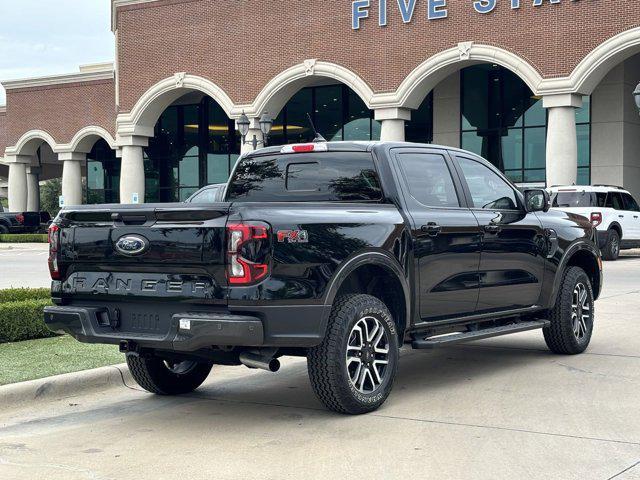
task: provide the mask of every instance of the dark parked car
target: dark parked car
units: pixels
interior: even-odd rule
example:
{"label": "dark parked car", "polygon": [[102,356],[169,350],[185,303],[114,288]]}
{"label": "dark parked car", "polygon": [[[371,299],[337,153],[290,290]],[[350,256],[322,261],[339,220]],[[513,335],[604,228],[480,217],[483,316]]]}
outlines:
{"label": "dark parked car", "polygon": [[242,158],[232,174],[223,203],[83,206],[62,211],[51,226],[50,265],[54,306],[46,309],[45,319],[51,330],[67,332],[84,342],[120,344],[135,380],[148,391],[163,395],[187,393],[197,388],[208,376],[214,364],[240,365],[276,371],[283,355],[307,356],[310,380],[318,397],[329,409],[352,414],[376,410],[390,394],[398,366],[400,346],[407,342],[415,349],[426,349],[541,328],[548,347],[558,354],[581,354],[589,344],[594,324],[594,305],[602,286],[601,260],[590,221],[577,215],[549,210],[549,196],[545,190],[518,191],[495,167],[472,153],[445,147],[400,143],[360,143],[340,142],[267,147]]}
{"label": "dark parked car", "polygon": [[188,198],[185,202],[188,203],[214,203],[222,201],[224,197],[225,190],[226,184],[213,184],[204,187],[196,192]]}
{"label": "dark parked car", "polygon": [[10,212],[4,211],[4,207],[0,206],[0,234],[15,233],[31,233],[35,232],[39,229],[41,220],[41,214],[37,212]]}

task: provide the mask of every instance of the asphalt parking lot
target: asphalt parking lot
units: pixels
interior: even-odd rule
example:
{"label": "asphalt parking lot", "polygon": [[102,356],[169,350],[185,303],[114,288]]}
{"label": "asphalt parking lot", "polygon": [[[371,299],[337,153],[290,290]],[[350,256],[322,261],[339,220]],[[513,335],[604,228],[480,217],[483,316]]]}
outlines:
{"label": "asphalt parking lot", "polygon": [[48,253],[48,244],[0,244],[0,289],[16,287],[28,287],[33,288],[50,287],[51,281],[49,274],[47,263]]}
{"label": "asphalt parking lot", "polygon": [[270,479],[396,478],[473,479],[640,479],[640,253],[605,265],[605,290],[597,305],[596,329],[590,349],[582,356],[566,357],[548,353],[540,332],[531,332],[428,352],[404,350],[394,392],[379,412],[354,418],[326,412],[314,397],[307,379],[305,361],[288,359],[278,374],[217,366],[206,384],[194,394],[178,398],[159,398],[143,392],[134,384],[91,395],[61,399],[18,411],[0,411],[0,479],[232,479],[243,478]]}

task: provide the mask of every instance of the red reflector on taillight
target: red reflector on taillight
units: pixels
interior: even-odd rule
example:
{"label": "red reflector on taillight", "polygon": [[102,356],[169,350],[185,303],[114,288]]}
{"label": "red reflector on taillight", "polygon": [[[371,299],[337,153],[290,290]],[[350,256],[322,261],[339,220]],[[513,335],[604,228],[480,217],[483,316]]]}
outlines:
{"label": "red reflector on taillight", "polygon": [[593,212],[592,214],[591,212],[590,220],[591,224],[595,227],[599,226],[602,222],[602,214],[599,212]]}
{"label": "red reflector on taillight", "polygon": [[58,264],[57,255],[59,249],[60,241],[60,227],[52,223],[48,231],[49,253],[48,264],[51,277],[54,280],[59,280],[61,276]]}
{"label": "red reflector on taillight", "polygon": [[263,279],[269,274],[269,228],[267,224],[257,223],[240,223],[227,225],[227,277],[230,284],[239,285],[250,285]]}

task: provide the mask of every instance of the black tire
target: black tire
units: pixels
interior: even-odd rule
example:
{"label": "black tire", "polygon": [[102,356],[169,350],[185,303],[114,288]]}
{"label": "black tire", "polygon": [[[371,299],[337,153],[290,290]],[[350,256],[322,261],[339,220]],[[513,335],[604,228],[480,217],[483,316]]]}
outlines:
{"label": "black tire", "polygon": [[[555,306],[550,312],[550,326],[543,329],[544,338],[549,349],[555,353],[571,355],[582,353],[587,349],[591,339],[594,323],[594,297],[592,287],[588,276],[580,267],[568,267],[564,273]],[[581,298],[576,302],[576,296],[582,297],[581,293],[575,294],[578,290],[585,293],[585,305],[589,306],[587,311],[583,306]],[[576,317],[583,319],[582,325],[574,324],[574,312]],[[581,304],[576,312],[573,304]]]}
{"label": "black tire", "polygon": [[172,364],[156,357],[146,358],[135,355],[127,355],[126,359],[130,371],[135,381],[143,388],[152,393],[160,395],[177,395],[189,393],[198,388],[207,378],[212,368],[212,363],[190,362],[184,362],[176,364]]}
{"label": "black tire", "polygon": [[606,244],[602,250],[603,260],[614,261],[618,259],[620,251],[620,236],[616,230],[611,229],[607,233],[607,240]]}
{"label": "black tire", "polygon": [[[308,371],[313,390],[322,403],[331,410],[347,414],[362,414],[376,410],[383,404],[391,392],[397,369],[399,354],[399,345],[397,327],[386,305],[376,297],[359,294],[338,297],[333,305],[325,338],[319,346],[310,349],[308,353]],[[362,348],[358,349],[358,342]]]}
{"label": "black tire", "polygon": [[0,224],[0,234],[7,234],[9,233],[9,229],[6,225],[2,224]]}

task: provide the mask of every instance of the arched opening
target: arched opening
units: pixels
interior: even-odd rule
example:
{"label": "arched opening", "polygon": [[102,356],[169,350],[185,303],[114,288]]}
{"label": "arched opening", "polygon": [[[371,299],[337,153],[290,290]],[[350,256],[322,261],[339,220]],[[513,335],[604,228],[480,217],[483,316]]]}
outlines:
{"label": "arched opening", "polygon": [[[284,106],[275,119],[269,143],[273,145],[308,142],[313,140],[314,136],[307,117],[309,113],[318,131],[329,141],[374,141],[380,139],[381,127],[380,122],[374,119],[374,111],[369,109],[360,96],[346,85],[325,79],[297,91]],[[433,136],[432,96],[428,95],[418,109],[412,112],[412,120],[406,123],[406,141],[431,143]]]}
{"label": "arched opening", "polygon": [[204,185],[226,182],[231,171],[240,155],[240,139],[236,133],[234,121],[228,117],[225,111],[218,102],[203,93],[194,91],[183,95],[172,103],[160,114],[154,129],[154,137],[149,140],[149,145],[144,152],[145,188],[145,202],[182,202]]}
{"label": "arched opening", "polygon": [[85,196],[87,204],[104,204],[119,203],[120,165],[120,161],[116,157],[116,153],[104,139],[99,138],[93,145],[87,154],[86,165],[86,169]]}
{"label": "arched opening", "polygon": [[[460,72],[460,146],[487,159],[506,174],[515,183],[545,186],[546,178],[546,159],[547,113],[542,104],[542,97],[536,95],[520,77],[508,69],[499,65],[484,63],[463,68]],[[578,137],[578,184],[590,184],[590,174],[591,103],[589,96],[584,96],[582,108],[576,109],[576,122]]]}

